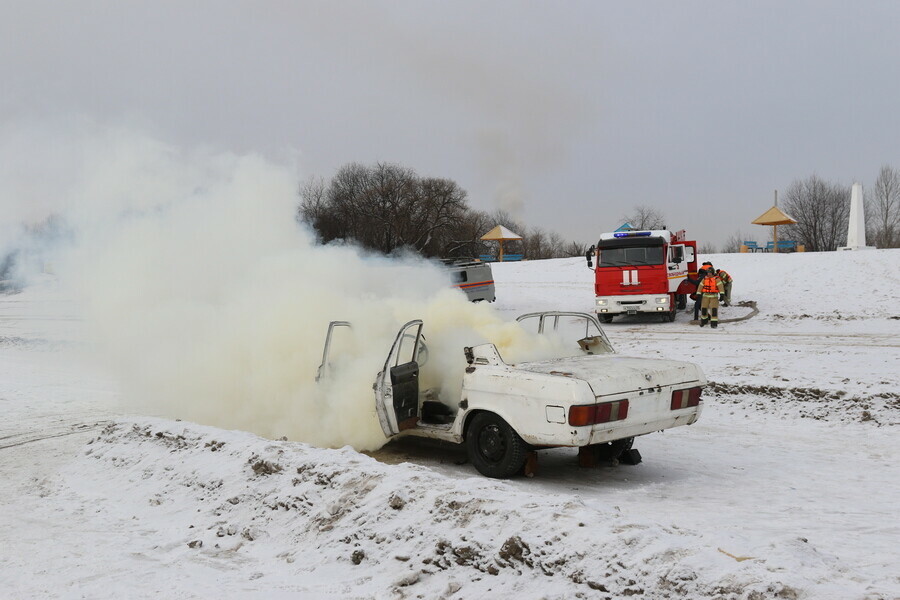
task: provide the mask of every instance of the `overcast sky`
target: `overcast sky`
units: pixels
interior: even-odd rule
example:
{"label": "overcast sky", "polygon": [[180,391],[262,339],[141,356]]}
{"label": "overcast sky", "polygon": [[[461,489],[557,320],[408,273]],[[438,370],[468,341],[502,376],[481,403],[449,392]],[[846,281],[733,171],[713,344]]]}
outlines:
{"label": "overcast sky", "polygon": [[872,182],[882,163],[900,167],[900,2],[782,2],[483,2],[125,1],[0,1],[0,123],[83,115],[100,120],[134,119],[164,140],[183,145],[208,144],[237,152],[259,152],[282,160],[294,151],[304,174],[329,177],[346,162],[395,161],[424,175],[452,178],[468,191],[473,208],[507,208],[528,225],[552,229],[567,238],[590,243],[638,204],[659,208],[672,229],[686,228],[701,241],[719,244],[739,230],[762,240],[768,231],[748,223],[772,205],[773,191],[814,173],[838,183]]}

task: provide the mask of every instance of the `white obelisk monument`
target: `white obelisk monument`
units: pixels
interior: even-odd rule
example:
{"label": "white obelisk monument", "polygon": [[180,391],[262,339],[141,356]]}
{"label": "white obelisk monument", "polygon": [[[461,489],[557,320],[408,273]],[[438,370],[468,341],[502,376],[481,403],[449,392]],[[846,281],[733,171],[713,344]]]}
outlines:
{"label": "white obelisk monument", "polygon": [[848,232],[847,237],[847,246],[838,248],[838,250],[854,250],[873,249],[873,247],[866,246],[864,204],[861,183],[855,183],[852,185]]}

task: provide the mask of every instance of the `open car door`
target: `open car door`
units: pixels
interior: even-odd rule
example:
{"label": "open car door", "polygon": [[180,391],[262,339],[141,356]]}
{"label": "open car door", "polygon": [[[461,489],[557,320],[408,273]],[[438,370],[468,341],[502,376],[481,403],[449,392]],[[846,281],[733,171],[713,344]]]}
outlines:
{"label": "open car door", "polygon": [[327,377],[330,370],[329,356],[332,344],[333,333],[336,327],[343,327],[352,328],[351,323],[346,321],[331,321],[328,326],[321,364],[318,368],[315,380],[318,383],[323,377]]}
{"label": "open car door", "polygon": [[376,399],[376,409],[381,426],[386,436],[390,437],[405,429],[413,428],[418,421],[419,365],[418,361],[422,339],[423,321],[414,320],[407,323],[399,330],[385,362],[383,370],[378,374],[374,387]]}
{"label": "open car door", "polygon": [[561,336],[565,341],[574,340],[585,354],[597,354],[614,353],[613,347],[595,316],[587,313],[550,311],[523,314],[516,319],[530,332],[541,334],[553,334]]}

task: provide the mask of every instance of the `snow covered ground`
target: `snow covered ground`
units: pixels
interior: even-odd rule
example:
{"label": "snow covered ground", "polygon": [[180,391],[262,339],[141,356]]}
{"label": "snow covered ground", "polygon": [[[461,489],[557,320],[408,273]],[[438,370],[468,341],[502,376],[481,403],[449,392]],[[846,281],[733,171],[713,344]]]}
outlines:
{"label": "snow covered ground", "polygon": [[[729,598],[900,599],[898,423],[900,410],[900,250],[851,253],[722,255],[706,257],[735,276],[734,302],[756,301],[760,314],[713,330],[697,328],[683,311],[672,324],[645,317],[621,317],[604,328],[620,353],[699,362],[712,383],[698,424],[636,439],[644,463],[586,470],[578,468],[573,450],[541,452],[538,476],[499,482],[480,477],[455,448],[412,441],[395,442],[368,456],[349,449],[328,450],[185,422],[121,414],[117,382],[83,354],[78,313],[50,278],[17,294],[0,296],[0,472],[0,578],[3,597],[324,598]],[[497,308],[509,317],[542,309],[593,310],[592,274],[578,258],[496,265]],[[746,315],[752,309],[738,306],[722,309],[724,321]]]}

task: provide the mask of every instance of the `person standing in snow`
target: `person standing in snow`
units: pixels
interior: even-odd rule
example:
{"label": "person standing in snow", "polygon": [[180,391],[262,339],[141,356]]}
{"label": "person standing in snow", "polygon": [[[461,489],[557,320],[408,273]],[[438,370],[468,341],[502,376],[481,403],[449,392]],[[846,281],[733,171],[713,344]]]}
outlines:
{"label": "person standing in snow", "polygon": [[[690,298],[694,301],[694,306],[693,321],[698,321],[701,304],[701,295],[695,292],[690,294]],[[690,275],[686,276],[686,281],[695,289],[699,286],[706,274],[706,270],[702,268],[698,270],[698,274],[696,279],[690,277]]]}
{"label": "person standing in snow", "polygon": [[698,286],[697,294],[701,296],[701,305],[700,326],[702,327],[709,323],[713,329],[718,327],[718,311],[720,294],[724,294],[724,285],[720,279],[716,276],[715,271],[710,263],[705,275],[701,280]]}
{"label": "person standing in snow", "polygon": [[720,294],[719,299],[723,306],[729,306],[731,302],[731,290],[733,279],[726,271],[715,268],[710,261],[706,261],[702,265],[705,270],[715,274],[722,281],[724,288],[723,294]]}
{"label": "person standing in snow", "polygon": [[723,306],[730,306],[731,302],[731,294],[733,279],[726,271],[716,268],[715,273],[722,282],[724,287],[724,297],[720,297]]}

